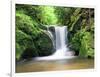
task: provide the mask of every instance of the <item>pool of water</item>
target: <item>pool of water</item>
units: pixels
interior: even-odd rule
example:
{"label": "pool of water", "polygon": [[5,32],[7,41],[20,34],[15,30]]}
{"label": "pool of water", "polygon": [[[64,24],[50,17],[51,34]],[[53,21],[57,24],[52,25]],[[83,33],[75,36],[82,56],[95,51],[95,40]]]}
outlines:
{"label": "pool of water", "polygon": [[37,61],[37,60],[24,61],[16,64],[16,73],[33,72],[40,72],[44,71],[42,72],[49,71],[57,71],[66,70],[70,70],[85,69],[93,69],[94,67],[94,59],[83,59],[75,58],[73,59],[69,59],[55,60],[47,60],[49,61],[45,60],[41,60]]}

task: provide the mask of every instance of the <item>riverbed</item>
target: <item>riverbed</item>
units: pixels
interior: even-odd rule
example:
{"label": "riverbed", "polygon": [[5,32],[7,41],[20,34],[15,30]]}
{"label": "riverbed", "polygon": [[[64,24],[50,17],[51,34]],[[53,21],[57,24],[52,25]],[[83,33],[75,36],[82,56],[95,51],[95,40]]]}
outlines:
{"label": "riverbed", "polygon": [[52,71],[56,71],[67,70],[71,70],[86,69],[93,69],[94,67],[94,59],[82,59],[76,58],[74,59],[68,59],[54,60],[47,60],[49,61],[45,60],[36,61],[38,60],[36,60],[24,61],[16,64],[16,73],[32,72],[39,72]]}

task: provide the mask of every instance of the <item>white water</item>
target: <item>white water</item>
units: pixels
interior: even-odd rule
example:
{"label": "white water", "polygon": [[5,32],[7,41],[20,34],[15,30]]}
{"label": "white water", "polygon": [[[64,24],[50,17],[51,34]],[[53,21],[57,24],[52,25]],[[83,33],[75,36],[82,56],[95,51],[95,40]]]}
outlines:
{"label": "white water", "polygon": [[[54,45],[56,45],[56,49],[55,53],[49,56],[43,57],[38,57],[35,59],[40,60],[52,60],[63,59],[67,59],[74,58],[73,53],[69,51],[69,50],[66,43],[67,39],[67,27],[65,26],[61,26],[63,27],[55,27],[56,40],[56,44]],[[52,34],[50,33],[52,32],[48,31],[50,34],[51,36]],[[54,36],[52,36],[52,37],[53,37]],[[53,41],[54,43],[54,40]]]}
{"label": "white water", "polygon": [[66,28],[67,30],[66,26],[62,26],[64,27],[55,27],[56,39],[56,52],[52,55],[56,57],[61,56],[65,56],[68,49],[66,45],[66,40],[67,42],[66,35],[67,35]]}

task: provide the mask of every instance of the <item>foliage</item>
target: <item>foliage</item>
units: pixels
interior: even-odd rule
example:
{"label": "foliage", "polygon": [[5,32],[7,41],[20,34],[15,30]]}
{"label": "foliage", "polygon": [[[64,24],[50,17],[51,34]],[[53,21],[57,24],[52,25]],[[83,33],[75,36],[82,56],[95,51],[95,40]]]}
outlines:
{"label": "foliage", "polygon": [[69,26],[70,20],[71,17],[70,17],[73,13],[75,10],[75,8],[70,8],[72,7],[68,8],[62,7],[64,8],[60,7],[55,7],[55,13],[58,19],[58,20],[57,24],[61,26],[61,25],[65,25]]}
{"label": "foliage", "polygon": [[79,52],[79,56],[82,57],[86,57],[91,56],[89,57],[94,57],[94,16],[93,9],[89,9],[85,8],[87,9],[76,9],[72,16],[71,17],[71,23],[70,24],[72,23],[69,28],[70,35],[69,40],[70,45],[71,43],[71,49],[73,49],[76,53]]}
{"label": "foliage", "polygon": [[53,6],[41,6],[39,7],[40,11],[39,15],[41,23],[48,25],[52,25],[57,24],[57,17],[54,12],[55,12],[55,10]]}
{"label": "foliage", "polygon": [[[46,6],[40,5],[42,6],[32,5],[20,4],[16,4],[16,59],[19,60],[22,58],[26,58],[25,56],[25,55],[29,56],[27,58],[29,58],[39,56],[46,56],[54,53],[54,51],[55,51],[53,46],[52,41],[50,38],[46,33],[47,33],[46,28],[47,30],[47,26],[54,25],[62,26],[65,25],[68,27],[69,34],[68,37],[70,48],[71,49],[75,51],[75,53],[79,52],[79,56],[82,57],[86,57],[91,56],[89,57],[94,57],[94,9],[84,8],[78,8],[66,7]],[[54,34],[54,31],[53,32]]]}
{"label": "foliage", "polygon": [[80,52],[79,55],[81,57],[86,57],[90,56],[93,57],[94,53],[94,49],[93,45],[94,47],[93,42],[93,35],[89,32],[88,32],[83,29],[79,31],[73,36],[75,37],[73,37],[71,42],[73,46],[72,48],[76,51],[79,51]]}
{"label": "foliage", "polygon": [[37,25],[38,25],[35,21],[34,22],[30,16],[24,14],[23,11],[17,11],[16,14],[16,57],[18,60],[21,56],[21,55],[26,48],[30,47],[34,48],[35,51],[36,48],[33,41],[35,40],[33,39],[37,39],[36,38],[41,31],[38,27],[37,29]]}

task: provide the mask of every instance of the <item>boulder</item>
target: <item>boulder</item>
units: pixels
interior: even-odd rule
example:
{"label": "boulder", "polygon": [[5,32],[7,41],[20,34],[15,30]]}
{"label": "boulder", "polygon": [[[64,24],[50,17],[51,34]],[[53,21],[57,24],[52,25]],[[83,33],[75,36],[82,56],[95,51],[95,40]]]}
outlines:
{"label": "boulder", "polygon": [[53,36],[52,41],[53,39],[53,44],[55,50],[56,48],[56,44],[55,46],[56,42],[56,40],[55,42],[56,38],[55,27],[54,26],[50,26],[48,29],[51,33]]}
{"label": "boulder", "polygon": [[38,37],[38,39],[39,40],[35,41],[35,44],[39,54],[39,56],[48,56],[54,53],[55,50],[54,49],[53,43],[51,38],[50,40],[50,37],[44,32],[45,33],[41,33]]}
{"label": "boulder", "polygon": [[30,59],[34,57],[38,56],[38,52],[35,50],[34,49],[34,48],[29,47],[31,48],[26,48],[22,54],[21,57],[21,59]]}

